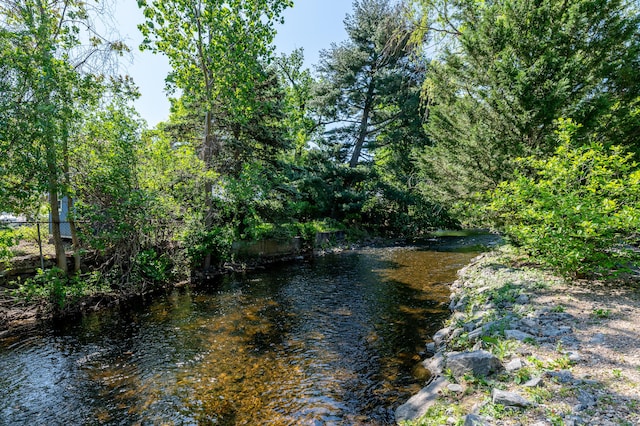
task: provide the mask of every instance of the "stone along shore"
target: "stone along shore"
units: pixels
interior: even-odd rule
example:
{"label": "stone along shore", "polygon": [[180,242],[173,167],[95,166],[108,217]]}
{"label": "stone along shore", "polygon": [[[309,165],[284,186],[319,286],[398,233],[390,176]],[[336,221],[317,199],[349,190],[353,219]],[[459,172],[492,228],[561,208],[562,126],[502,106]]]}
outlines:
{"label": "stone along shore", "polygon": [[419,425],[640,425],[640,286],[637,279],[615,284],[590,281],[568,282],[522,262],[509,248],[504,248],[478,257],[458,273],[459,277],[452,285],[451,304],[452,316],[427,345],[427,358],[422,363],[432,374],[425,387],[395,411],[398,424]]}

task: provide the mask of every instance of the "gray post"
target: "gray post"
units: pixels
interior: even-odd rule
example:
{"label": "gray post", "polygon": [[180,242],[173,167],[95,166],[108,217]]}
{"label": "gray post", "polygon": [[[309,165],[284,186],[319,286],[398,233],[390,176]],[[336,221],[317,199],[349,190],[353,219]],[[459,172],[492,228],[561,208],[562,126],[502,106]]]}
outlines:
{"label": "gray post", "polygon": [[41,233],[40,228],[40,224],[41,223],[37,222],[37,229],[38,241],[40,257],[41,268],[44,272],[44,261],[42,248]]}

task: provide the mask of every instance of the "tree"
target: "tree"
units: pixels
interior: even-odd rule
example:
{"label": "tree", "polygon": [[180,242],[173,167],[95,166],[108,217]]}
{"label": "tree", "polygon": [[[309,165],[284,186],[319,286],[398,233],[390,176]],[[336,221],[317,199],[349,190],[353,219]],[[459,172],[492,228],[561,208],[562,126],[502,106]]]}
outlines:
{"label": "tree", "polygon": [[[137,0],[148,20],[139,27],[145,37],[142,47],[166,54],[173,69],[167,78],[168,87],[182,90],[184,104],[201,112],[204,117],[202,155],[205,167],[214,170],[214,160],[221,152],[224,138],[214,131],[214,118],[230,117],[233,124],[232,129],[237,137],[254,119],[256,111],[265,111],[255,95],[260,86],[268,83],[269,77],[263,71],[262,61],[268,59],[271,51],[270,45],[275,34],[274,24],[281,21],[280,12],[292,3],[287,0],[235,0],[224,2],[209,0],[183,0],[155,1]],[[208,181],[205,187],[206,201],[205,228],[210,229],[213,223],[213,182]],[[205,268],[210,267],[210,256],[205,261]]]}
{"label": "tree", "polygon": [[289,132],[288,139],[292,140],[295,148],[293,161],[298,162],[304,153],[304,149],[318,126],[310,115],[309,105],[312,99],[312,90],[315,82],[309,69],[302,69],[304,58],[304,50],[300,48],[293,51],[290,55],[282,54],[274,60],[273,67],[285,92],[285,113],[284,126]]}
{"label": "tree", "polygon": [[427,130],[436,146],[425,149],[422,159],[424,172],[432,187],[438,188],[441,198],[451,200],[491,188],[512,176],[516,158],[529,155],[550,156],[558,145],[554,133],[558,117],[570,117],[584,125],[575,140],[586,140],[597,131],[601,138],[632,145],[639,123],[628,123],[626,137],[611,137],[613,129],[601,127],[603,115],[629,116],[629,102],[639,96],[637,80],[628,77],[637,71],[640,38],[638,32],[640,15],[625,0],[596,0],[544,1],[510,0],[478,2],[473,0],[436,1],[413,1],[424,9],[417,32],[422,40],[425,31],[439,47],[435,59],[431,61],[424,89],[429,115]]}
{"label": "tree", "polygon": [[138,162],[140,157],[142,121],[132,108],[126,105],[125,97],[114,99],[112,103],[87,110],[82,125],[78,130],[72,146],[72,155],[76,159],[71,170],[72,183],[77,200],[74,214],[81,220],[83,241],[87,246],[96,250],[105,258],[105,264],[113,278],[112,284],[122,285],[136,278],[133,270],[136,257],[144,250],[158,241],[154,241],[156,218],[153,200],[140,184]]}
{"label": "tree", "polygon": [[[0,114],[3,129],[0,133],[0,146],[7,154],[1,158],[3,171],[15,180],[23,176],[29,190],[15,191],[15,185],[9,187],[17,203],[45,192],[49,194],[52,228],[58,266],[62,271],[67,271],[66,256],[60,233],[60,221],[58,203],[62,195],[69,195],[69,138],[78,117],[78,106],[96,99],[101,78],[92,72],[93,61],[101,57],[101,53],[123,52],[127,47],[119,41],[109,42],[98,34],[92,20],[97,15],[85,2],[73,0],[16,0],[1,3],[0,10],[2,15],[1,44],[2,110]],[[74,252],[78,251],[77,240],[74,236]]]}
{"label": "tree", "polygon": [[[399,8],[391,4],[389,0],[363,0],[354,2],[354,12],[345,19],[345,27],[350,39],[340,44],[333,44],[331,49],[322,51],[318,70],[320,78],[315,101],[321,123],[331,124],[326,132],[329,141],[339,147],[340,156],[348,161],[349,167],[356,167],[365,152],[372,153],[381,142],[379,136],[393,127],[403,127],[402,121],[407,115],[420,116],[416,103],[405,103],[407,94],[412,91],[417,96],[420,78],[424,71],[411,60],[411,50],[407,44],[409,33],[407,23]],[[417,127],[416,131],[421,132],[421,126]]]}
{"label": "tree", "polygon": [[637,163],[632,161],[633,155],[624,151],[620,146],[605,147],[601,142],[592,141],[588,144],[575,144],[574,138],[580,127],[570,120],[561,120],[557,136],[560,144],[553,156],[545,160],[530,158],[521,161],[521,169],[512,181],[502,183],[492,192],[488,212],[493,214],[495,220],[512,240],[546,264],[567,275],[595,273],[609,275],[613,271],[625,270],[640,260],[636,245],[640,226],[640,170]]}

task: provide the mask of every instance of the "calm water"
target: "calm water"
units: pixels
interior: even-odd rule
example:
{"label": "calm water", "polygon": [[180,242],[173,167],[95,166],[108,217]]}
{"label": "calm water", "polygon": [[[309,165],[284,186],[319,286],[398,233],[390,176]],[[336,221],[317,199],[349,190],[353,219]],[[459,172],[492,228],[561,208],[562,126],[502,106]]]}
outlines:
{"label": "calm water", "polygon": [[123,424],[239,424],[256,425],[393,424],[393,410],[421,387],[425,380],[415,369],[425,342],[447,316],[448,286],[457,271],[477,253],[446,252],[423,248],[385,248],[343,253],[273,268],[265,272],[225,277],[205,289],[176,291],[145,306],[90,315],[76,322],[0,341],[0,424]]}

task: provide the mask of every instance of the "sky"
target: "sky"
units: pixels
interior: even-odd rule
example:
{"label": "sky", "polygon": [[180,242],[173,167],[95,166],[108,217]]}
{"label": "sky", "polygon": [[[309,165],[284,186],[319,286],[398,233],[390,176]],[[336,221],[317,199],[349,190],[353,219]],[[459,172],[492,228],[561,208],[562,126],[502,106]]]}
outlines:
{"label": "sky", "polygon": [[[332,42],[339,43],[347,38],[343,23],[346,14],[351,12],[353,3],[349,0],[294,0],[294,7],[284,11],[285,24],[277,27],[278,33],[274,42],[277,53],[290,53],[296,48],[303,47],[305,55],[305,66],[311,69],[317,64],[320,50],[329,48]],[[169,70],[168,60],[163,55],[155,55],[147,51],[141,53],[138,48],[142,38],[136,26],[143,21],[143,16],[135,0],[117,0],[114,13],[120,35],[130,45],[133,54],[131,62],[124,60],[122,72],[131,76],[138,86],[142,95],[135,103],[136,109],[147,122],[150,127],[154,127],[158,122],[168,119],[169,107],[164,80]]]}

